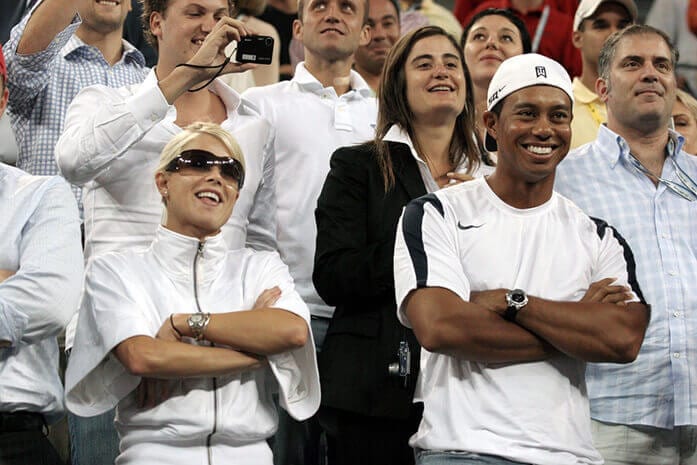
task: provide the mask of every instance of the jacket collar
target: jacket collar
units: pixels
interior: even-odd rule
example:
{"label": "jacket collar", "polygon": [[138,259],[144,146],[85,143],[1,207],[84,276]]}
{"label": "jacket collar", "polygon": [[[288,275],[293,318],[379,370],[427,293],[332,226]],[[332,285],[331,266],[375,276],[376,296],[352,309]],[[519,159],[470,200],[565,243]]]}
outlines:
{"label": "jacket collar", "polygon": [[192,280],[194,264],[200,248],[201,253],[197,261],[197,278],[203,282],[208,282],[215,278],[223,265],[228,248],[222,233],[207,237],[203,243],[197,238],[183,235],[170,230],[161,225],[157,229],[155,237],[151,245],[152,254],[169,276],[175,280]]}

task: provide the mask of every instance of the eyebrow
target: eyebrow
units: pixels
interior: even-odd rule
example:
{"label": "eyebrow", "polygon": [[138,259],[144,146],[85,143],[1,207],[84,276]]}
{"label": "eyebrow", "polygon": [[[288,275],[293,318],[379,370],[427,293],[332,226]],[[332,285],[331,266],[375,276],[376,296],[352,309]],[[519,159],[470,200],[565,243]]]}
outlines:
{"label": "eyebrow", "polygon": [[[428,54],[423,54],[413,58],[411,61],[412,63],[421,59],[430,59],[430,60],[434,59],[434,55]],[[441,54],[442,57],[447,58],[451,58],[456,59],[459,61],[460,57],[455,54],[447,52],[448,53]]]}
{"label": "eyebrow", "polygon": [[[203,10],[210,10],[207,7],[199,3],[193,2],[190,3],[185,5],[184,8],[188,8],[193,7]],[[224,13],[229,14],[229,10],[228,7],[220,7],[222,8],[215,9],[214,12],[217,13],[223,12]]]}

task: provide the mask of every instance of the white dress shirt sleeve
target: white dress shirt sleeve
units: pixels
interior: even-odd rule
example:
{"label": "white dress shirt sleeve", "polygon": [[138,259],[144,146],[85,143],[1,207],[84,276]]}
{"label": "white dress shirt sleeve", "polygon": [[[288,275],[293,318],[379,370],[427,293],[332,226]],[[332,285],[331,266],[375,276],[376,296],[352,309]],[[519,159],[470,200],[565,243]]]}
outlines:
{"label": "white dress shirt sleeve", "polygon": [[82,185],[90,181],[109,168],[111,162],[127,154],[130,147],[141,139],[150,130],[165,117],[170,107],[152,75],[144,83],[125,88],[115,89],[99,85],[83,89],[74,99],[67,111],[64,130],[56,146],[56,160],[61,174],[73,184]]}
{"label": "white dress shirt sleeve", "polygon": [[0,283],[0,340],[9,342],[11,347],[17,346],[20,341],[31,344],[59,334],[77,310],[82,281],[83,265],[78,211],[74,197],[68,185],[61,179],[56,177],[45,181],[38,187],[34,185],[23,187],[36,189],[34,201],[36,208],[22,228],[22,234],[17,239],[19,251],[19,268],[14,275]]}
{"label": "white dress shirt sleeve", "polygon": [[246,246],[255,250],[263,250],[274,251],[278,250],[277,240],[276,213],[277,208],[275,186],[275,161],[272,150],[273,139],[269,138],[263,149],[263,168],[262,178],[254,197],[248,218],[249,223],[247,229]]}

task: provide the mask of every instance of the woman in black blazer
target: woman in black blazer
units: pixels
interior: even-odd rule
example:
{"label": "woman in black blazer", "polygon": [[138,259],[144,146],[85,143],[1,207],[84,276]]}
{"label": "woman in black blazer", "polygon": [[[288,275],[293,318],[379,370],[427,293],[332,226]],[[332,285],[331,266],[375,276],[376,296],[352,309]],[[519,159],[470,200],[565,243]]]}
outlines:
{"label": "woman in black blazer", "polygon": [[412,403],[418,372],[420,347],[411,331],[397,321],[393,279],[393,252],[396,227],[403,208],[409,201],[446,185],[468,179],[482,168],[480,161],[481,147],[474,134],[472,93],[462,51],[455,40],[439,27],[428,26],[409,33],[394,45],[387,59],[378,91],[379,111],[375,140],[366,144],[338,149],[331,158],[331,168],[318,201],[316,217],[318,231],[313,282],[321,297],[330,305],[336,306],[319,359],[322,390],[321,422],[328,434],[330,465],[411,464],[415,460],[407,439],[416,431],[421,417],[421,405]]}

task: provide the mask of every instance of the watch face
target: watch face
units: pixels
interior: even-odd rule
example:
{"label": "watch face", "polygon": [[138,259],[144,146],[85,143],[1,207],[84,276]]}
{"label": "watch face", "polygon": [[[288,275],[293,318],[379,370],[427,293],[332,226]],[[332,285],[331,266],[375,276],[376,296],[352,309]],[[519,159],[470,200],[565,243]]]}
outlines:
{"label": "watch face", "polygon": [[198,313],[194,313],[196,314],[193,314],[189,317],[190,321],[194,324],[200,324],[203,320],[203,315]]}
{"label": "watch face", "polygon": [[524,302],[525,298],[525,294],[516,292],[511,295],[511,300],[517,303],[521,303]]}

